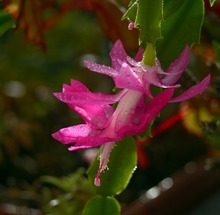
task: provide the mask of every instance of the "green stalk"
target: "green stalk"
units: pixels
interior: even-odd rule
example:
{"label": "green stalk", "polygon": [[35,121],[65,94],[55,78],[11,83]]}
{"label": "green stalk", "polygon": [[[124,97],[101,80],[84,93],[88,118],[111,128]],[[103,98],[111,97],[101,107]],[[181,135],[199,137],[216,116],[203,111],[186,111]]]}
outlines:
{"label": "green stalk", "polygon": [[155,48],[152,43],[147,43],[147,45],[143,56],[142,63],[149,66],[152,66],[156,64],[156,53]]}

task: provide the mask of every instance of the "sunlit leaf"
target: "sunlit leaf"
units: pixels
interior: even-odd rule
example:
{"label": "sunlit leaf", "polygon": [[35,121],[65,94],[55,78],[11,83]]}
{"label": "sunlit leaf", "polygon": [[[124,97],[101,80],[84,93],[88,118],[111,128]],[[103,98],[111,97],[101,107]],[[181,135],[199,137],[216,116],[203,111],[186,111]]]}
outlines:
{"label": "sunlit leaf", "polygon": [[184,1],[180,0],[173,1],[171,0],[164,0],[164,20],[161,24],[162,38],[157,41],[157,53],[161,62],[162,66],[166,67],[177,57],[178,57],[181,52],[187,44],[191,46],[192,45],[199,42],[200,38],[201,27],[203,22],[204,12],[204,5],[203,0],[193,0],[195,1],[187,0]]}
{"label": "sunlit leaf", "polygon": [[134,139],[130,137],[127,137],[116,145],[114,149],[112,151],[110,157],[110,161],[108,165],[109,169],[104,171],[101,175],[100,180],[101,178],[101,183],[100,187],[96,187],[94,184],[94,180],[99,166],[99,160],[95,159],[88,171],[88,175],[93,187],[97,192],[98,193],[105,196],[118,194],[123,191],[129,182],[132,175],[136,167],[137,159],[136,146],[134,142]]}
{"label": "sunlit leaf", "polygon": [[112,197],[109,197],[95,196],[87,203],[83,211],[82,215],[119,215],[120,213],[120,206],[116,199]]}
{"label": "sunlit leaf", "polygon": [[1,10],[0,11],[0,36],[1,36],[13,26],[14,22],[14,21],[12,17],[7,11]]}
{"label": "sunlit leaf", "polygon": [[134,22],[135,26],[139,28],[140,32],[140,36],[139,37],[140,43],[145,45],[148,42],[155,44],[156,40],[161,36],[161,21],[163,17],[163,1],[161,0],[153,0],[155,1],[149,0],[136,0],[131,6],[128,10],[123,17],[123,18],[127,18]]}

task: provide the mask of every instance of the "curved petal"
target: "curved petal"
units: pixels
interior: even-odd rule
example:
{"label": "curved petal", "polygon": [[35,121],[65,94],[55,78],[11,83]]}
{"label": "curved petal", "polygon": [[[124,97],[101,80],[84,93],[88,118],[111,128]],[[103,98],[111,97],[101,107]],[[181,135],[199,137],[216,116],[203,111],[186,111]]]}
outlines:
{"label": "curved petal", "polygon": [[190,60],[190,49],[188,45],[187,44],[185,48],[179,57],[173,62],[170,65],[166,71],[167,75],[164,75],[163,79],[162,77],[162,82],[166,85],[172,85],[178,81],[188,64]]}
{"label": "curved petal", "polygon": [[144,51],[144,49],[140,49],[136,55],[134,59],[136,61],[141,62],[143,57]]}
{"label": "curved petal", "polygon": [[[138,92],[130,90],[120,101],[116,109],[116,110],[112,116],[114,123],[112,123],[112,125],[117,133],[121,133],[119,132],[121,128],[125,127],[130,124],[132,125],[135,123],[134,117],[135,119],[136,110],[137,106],[141,104],[143,105],[142,108],[146,107],[143,101],[143,97],[144,97],[143,93]],[[135,122],[137,123],[139,123],[140,122]]]}
{"label": "curved petal", "polygon": [[173,87],[172,89],[167,89],[162,92],[155,97],[149,102],[147,106],[141,107],[145,110],[141,110],[144,111],[140,116],[141,116],[141,121],[140,119],[139,123],[128,123],[123,127],[119,130],[116,132],[120,133],[119,132],[123,134],[123,136],[130,136],[146,132],[147,127],[150,123],[150,122],[156,118],[159,113],[167,103],[168,103],[172,96],[174,91]]}
{"label": "curved petal", "polygon": [[114,111],[114,107],[113,109],[110,105],[103,105],[105,106],[97,105],[83,105],[75,106],[77,105],[68,104],[68,106],[77,112],[82,118],[86,124],[90,125],[91,127],[96,129],[100,129],[104,128],[107,121],[110,118]]}
{"label": "curved petal", "polygon": [[84,65],[90,70],[94,72],[95,72],[106,75],[111,77],[115,77],[116,76],[118,72],[114,69],[111,67],[99,64],[89,61],[84,61]]}
{"label": "curved petal", "polygon": [[71,80],[71,84],[70,86],[65,84],[63,86],[62,91],[65,92],[90,92],[88,88],[82,83],[79,81],[72,79]]}
{"label": "curved petal", "polygon": [[199,83],[193,86],[187,90],[183,93],[176,97],[170,100],[170,103],[179,102],[187,100],[201,93],[207,88],[210,81],[210,75],[207,76]]}
{"label": "curved petal", "polygon": [[105,144],[109,142],[113,142],[121,140],[124,137],[113,136],[115,137],[105,136],[100,135],[102,134],[98,134],[96,135],[92,135],[85,137],[81,138],[74,146],[70,146],[68,149],[68,150],[73,151],[81,149],[90,148],[98,147]]}
{"label": "curved petal", "polygon": [[103,105],[112,104],[118,101],[124,93],[124,91],[123,90],[116,94],[92,93],[76,93],[68,92],[54,93],[54,96],[58,98],[60,100],[65,103],[77,105],[84,105],[88,104],[93,105]]}
{"label": "curved petal", "polygon": [[147,127],[151,121],[155,119],[159,113],[163,108],[170,100],[173,95],[174,91],[174,88],[170,88],[163,91],[153,98],[147,105],[145,109],[145,112],[141,123],[135,128],[136,132],[142,133],[146,131]]}
{"label": "curved petal", "polygon": [[158,75],[158,73],[156,69],[152,67],[150,71],[146,71],[143,76],[144,81],[149,84],[163,88],[176,88],[181,86],[179,84],[173,85],[169,86],[171,85],[164,84],[161,80]]}
{"label": "curved petal", "polygon": [[139,125],[142,120],[144,115],[144,111],[146,104],[146,97],[143,93],[138,99],[134,108],[130,110],[130,112],[122,110],[121,113],[120,111],[116,120],[115,127],[115,132],[124,136],[129,136],[133,135],[133,132],[137,133],[137,130],[135,130],[135,127],[139,126]]}
{"label": "curved petal", "polygon": [[93,129],[89,126],[85,124],[81,124],[76,126],[72,126],[65,128],[61,129],[57,132],[53,134],[52,135],[53,138],[59,141],[64,144],[74,144],[74,145],[67,148],[71,151],[81,149],[97,147],[102,145],[108,142],[113,142],[121,139],[123,138],[115,135],[111,136],[106,135],[109,133],[104,134],[103,135],[102,130],[99,130]]}
{"label": "curved petal", "polygon": [[121,66],[120,61],[119,63],[119,59],[121,62],[126,62],[128,56],[127,53],[126,53],[122,43],[120,40],[117,40],[113,46],[113,47],[110,52],[110,56],[112,61],[112,68],[116,70],[119,70]]}
{"label": "curved petal", "polygon": [[127,59],[127,61],[131,66],[136,67],[140,67],[141,63],[132,58],[128,56]]}
{"label": "curved petal", "polygon": [[136,72],[134,72],[130,66],[126,63],[123,63],[118,75],[114,78],[114,81],[116,85],[116,87],[120,88],[124,88],[141,92],[145,93],[145,89],[142,81],[139,76],[138,76]]}
{"label": "curved petal", "polygon": [[80,125],[63,128],[56,132],[52,134],[52,137],[57,140],[64,144],[74,143],[81,138],[86,137],[89,135],[92,130],[89,125],[84,124],[80,124]]}

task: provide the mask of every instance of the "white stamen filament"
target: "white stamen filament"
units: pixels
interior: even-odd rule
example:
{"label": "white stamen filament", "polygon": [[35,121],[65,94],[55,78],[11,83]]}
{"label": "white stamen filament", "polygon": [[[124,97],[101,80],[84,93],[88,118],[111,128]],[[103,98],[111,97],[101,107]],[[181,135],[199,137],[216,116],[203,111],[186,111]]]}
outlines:
{"label": "white stamen filament", "polygon": [[101,182],[100,181],[100,176],[101,172],[107,168],[107,165],[109,161],[110,154],[113,148],[114,148],[114,144],[115,144],[114,142],[111,142],[107,143],[103,146],[102,151],[100,155],[100,163],[98,171],[94,181],[94,183],[96,186],[100,186]]}

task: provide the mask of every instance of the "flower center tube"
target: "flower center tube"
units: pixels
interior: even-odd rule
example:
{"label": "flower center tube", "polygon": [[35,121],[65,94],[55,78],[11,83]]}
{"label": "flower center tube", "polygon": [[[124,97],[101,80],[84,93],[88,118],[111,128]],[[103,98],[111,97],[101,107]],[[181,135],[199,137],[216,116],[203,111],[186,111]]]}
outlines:
{"label": "flower center tube", "polygon": [[[122,134],[127,131],[122,129],[126,127],[128,125],[130,130],[130,125],[133,123],[134,115],[136,112],[136,108],[139,103],[139,101],[143,94],[139,92],[131,90],[128,90],[126,94],[121,98],[115,111],[111,118],[110,123],[106,130],[103,131],[103,134],[107,134],[111,137],[115,137],[115,139],[120,139],[124,137],[126,135]],[[100,186],[101,182],[100,180],[100,176],[101,172],[107,168],[107,165],[109,161],[110,154],[115,144],[114,142],[109,142],[102,146],[102,151],[100,155],[100,163],[98,171],[94,181],[95,186]],[[121,129],[121,134],[120,132]],[[118,133],[116,132],[119,131]]]}

